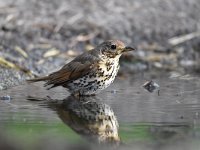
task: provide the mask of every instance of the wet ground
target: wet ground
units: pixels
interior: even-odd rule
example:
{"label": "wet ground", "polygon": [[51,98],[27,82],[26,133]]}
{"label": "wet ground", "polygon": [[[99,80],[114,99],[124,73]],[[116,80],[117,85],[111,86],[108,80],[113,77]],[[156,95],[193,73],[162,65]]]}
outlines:
{"label": "wet ground", "polygon": [[[159,74],[155,73],[142,73],[126,78],[117,78],[111,86],[97,95],[92,97],[76,98],[70,95],[65,89],[57,88],[48,91],[43,88],[41,83],[37,84],[26,84],[14,87],[12,89],[1,91],[0,95],[5,96],[0,102],[0,139],[5,142],[0,143],[1,146],[17,149],[53,149],[57,148],[64,149],[101,149],[104,147],[123,149],[146,150],[179,150],[187,149],[198,150],[200,146],[199,142],[200,138],[200,78],[194,75],[180,75],[176,73],[163,73]],[[152,94],[145,90],[142,86],[146,81],[151,79],[160,85],[159,92],[155,90]]]}

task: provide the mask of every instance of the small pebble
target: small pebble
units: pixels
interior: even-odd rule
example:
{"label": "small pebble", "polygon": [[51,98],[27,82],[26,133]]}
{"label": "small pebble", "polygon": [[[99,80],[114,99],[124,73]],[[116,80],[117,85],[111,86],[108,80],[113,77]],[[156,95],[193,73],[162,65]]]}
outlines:
{"label": "small pebble", "polygon": [[[148,81],[143,84],[143,87],[148,91],[152,93],[153,92],[156,90],[160,90],[159,89],[160,86],[158,84],[151,80],[152,81]],[[159,91],[158,94],[159,96]]]}
{"label": "small pebble", "polygon": [[111,93],[116,94],[117,92],[117,90],[112,90]]}
{"label": "small pebble", "polygon": [[11,98],[9,95],[5,95],[7,96],[0,96],[0,100],[9,100],[10,102]]}

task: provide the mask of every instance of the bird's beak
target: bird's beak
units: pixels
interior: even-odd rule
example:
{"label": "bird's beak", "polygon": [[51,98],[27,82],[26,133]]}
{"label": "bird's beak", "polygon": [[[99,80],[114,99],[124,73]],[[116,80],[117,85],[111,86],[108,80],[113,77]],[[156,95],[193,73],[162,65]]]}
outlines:
{"label": "bird's beak", "polygon": [[131,51],[135,50],[135,48],[129,47],[125,47],[123,50],[123,52]]}

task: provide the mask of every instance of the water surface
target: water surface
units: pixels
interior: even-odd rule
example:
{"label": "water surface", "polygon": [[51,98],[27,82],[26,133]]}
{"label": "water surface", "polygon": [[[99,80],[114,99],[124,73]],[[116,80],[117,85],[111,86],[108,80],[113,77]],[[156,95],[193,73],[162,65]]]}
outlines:
{"label": "water surface", "polygon": [[[127,149],[152,150],[156,149],[160,150],[181,149],[199,149],[200,145],[200,121],[199,117],[200,109],[200,80],[196,75],[172,76],[168,74],[153,75],[145,73],[132,76],[133,77],[123,77],[117,78],[111,86],[97,95],[92,97],[76,98],[72,96],[64,89],[60,88],[56,88],[49,91],[42,87],[42,83],[20,85],[10,89],[0,92],[1,96],[9,95],[12,100],[0,100],[0,141],[6,140],[8,144],[21,149],[54,149],[59,147],[59,149],[70,149],[75,148],[84,149],[93,149],[102,148],[102,145],[122,149]],[[150,93],[142,87],[146,80],[152,80],[160,85],[159,95],[157,91]]]}

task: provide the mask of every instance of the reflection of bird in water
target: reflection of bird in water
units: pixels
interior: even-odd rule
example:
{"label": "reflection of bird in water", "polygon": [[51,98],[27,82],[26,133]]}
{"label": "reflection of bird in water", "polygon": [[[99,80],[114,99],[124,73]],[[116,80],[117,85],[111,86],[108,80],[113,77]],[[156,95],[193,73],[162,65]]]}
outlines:
{"label": "reflection of bird in water", "polygon": [[120,138],[118,134],[118,122],[116,117],[112,109],[109,105],[105,104],[95,97],[81,97],[77,98],[73,96],[69,96],[69,97],[63,100],[61,104],[60,101],[49,100],[49,104],[50,108],[54,109],[63,122],[73,129],[74,131],[90,140],[96,141],[100,143],[116,143],[116,144],[120,142]]}

